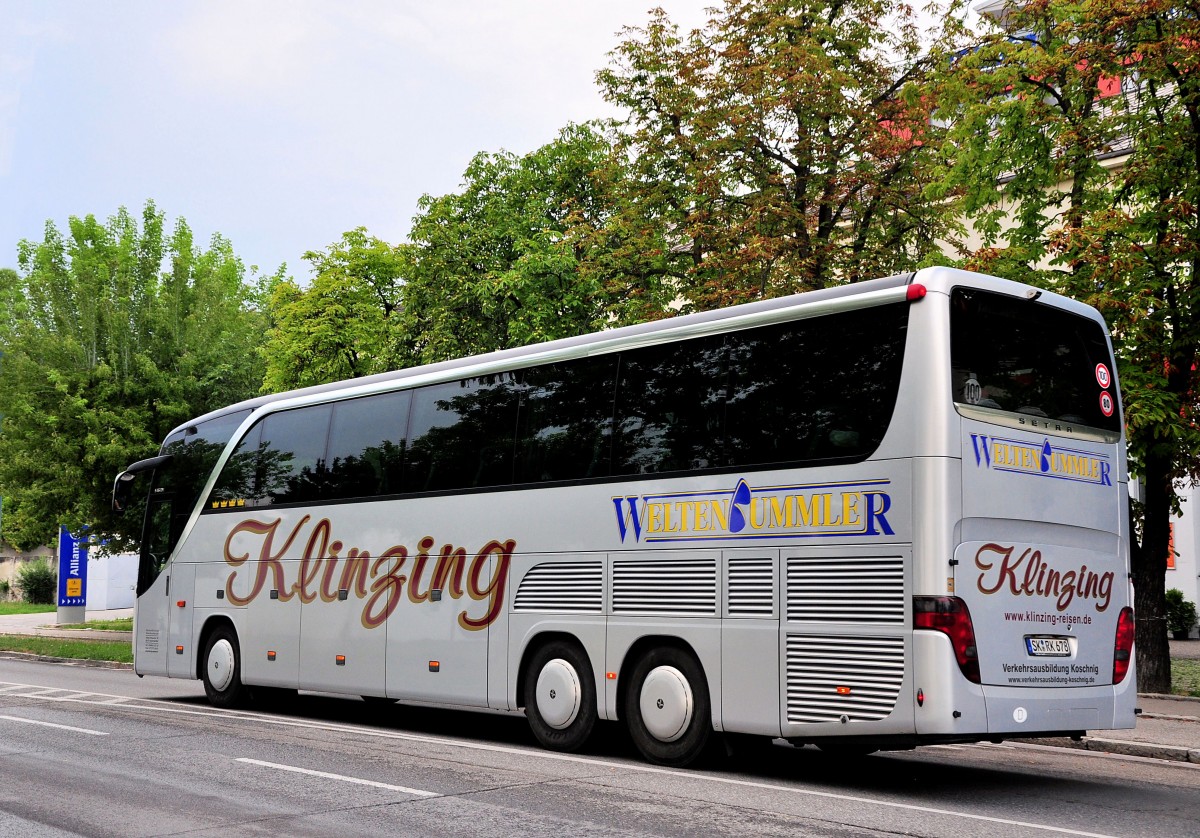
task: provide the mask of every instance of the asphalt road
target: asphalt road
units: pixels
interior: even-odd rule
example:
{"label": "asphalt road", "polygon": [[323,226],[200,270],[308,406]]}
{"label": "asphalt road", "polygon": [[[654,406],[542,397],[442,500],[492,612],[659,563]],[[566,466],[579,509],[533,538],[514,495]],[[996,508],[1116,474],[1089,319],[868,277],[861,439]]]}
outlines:
{"label": "asphalt road", "polygon": [[663,770],[638,761],[618,726],[610,726],[587,754],[557,755],[535,748],[522,718],[406,705],[374,706],[355,700],[304,694],[288,711],[220,711],[206,705],[199,683],[138,678],[122,671],[0,660],[0,836],[119,835],[418,835],[422,836],[633,835],[846,836],[896,834],[966,838],[977,836],[1197,836],[1200,826],[1200,766],[1027,745],[933,747],[839,763],[814,750],[776,747],[747,759],[719,761],[702,770]]}

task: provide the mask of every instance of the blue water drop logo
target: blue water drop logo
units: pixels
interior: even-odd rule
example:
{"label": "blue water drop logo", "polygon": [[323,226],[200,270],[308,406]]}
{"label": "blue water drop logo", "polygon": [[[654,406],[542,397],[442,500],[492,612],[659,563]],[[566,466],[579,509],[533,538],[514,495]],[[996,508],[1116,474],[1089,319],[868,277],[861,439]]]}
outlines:
{"label": "blue water drop logo", "polygon": [[740,479],[734,491],[731,504],[729,529],[731,533],[739,533],[745,529],[747,522],[746,512],[751,500],[751,491],[744,479]]}
{"label": "blue water drop logo", "polygon": [[1052,449],[1048,440],[1045,440],[1042,448],[1040,462],[1040,469],[1043,474],[1050,472],[1051,464]]}

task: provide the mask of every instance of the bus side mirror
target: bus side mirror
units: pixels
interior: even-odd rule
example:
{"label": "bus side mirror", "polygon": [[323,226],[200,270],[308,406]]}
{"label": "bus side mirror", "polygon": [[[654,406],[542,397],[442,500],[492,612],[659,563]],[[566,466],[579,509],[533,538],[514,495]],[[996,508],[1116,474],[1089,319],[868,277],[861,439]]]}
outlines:
{"label": "bus side mirror", "polygon": [[112,503],[112,511],[118,515],[123,515],[128,506],[132,491],[132,485],[137,475],[124,470],[114,481]]}
{"label": "bus side mirror", "polygon": [[142,472],[150,471],[173,460],[173,455],[168,454],[154,457],[139,461],[129,466],[127,470],[118,475],[114,482],[113,492],[112,509],[115,514],[122,515],[128,507],[132,491],[132,486],[136,476]]}

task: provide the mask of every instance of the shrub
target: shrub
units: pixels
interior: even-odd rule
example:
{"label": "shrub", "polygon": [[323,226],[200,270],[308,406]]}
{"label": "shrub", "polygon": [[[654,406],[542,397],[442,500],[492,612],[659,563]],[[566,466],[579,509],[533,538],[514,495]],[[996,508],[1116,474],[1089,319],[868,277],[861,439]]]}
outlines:
{"label": "shrub", "polygon": [[11,590],[11,583],[7,580],[0,580],[0,601],[4,601],[9,598]]}
{"label": "shrub", "polygon": [[17,572],[17,584],[21,591],[23,600],[28,603],[35,604],[53,604],[57,593],[57,577],[46,560],[40,559],[24,564]]}
{"label": "shrub", "polygon": [[1183,594],[1180,590],[1172,588],[1166,591],[1167,618],[1168,628],[1173,634],[1186,636],[1197,621],[1197,610],[1195,604],[1185,599]]}

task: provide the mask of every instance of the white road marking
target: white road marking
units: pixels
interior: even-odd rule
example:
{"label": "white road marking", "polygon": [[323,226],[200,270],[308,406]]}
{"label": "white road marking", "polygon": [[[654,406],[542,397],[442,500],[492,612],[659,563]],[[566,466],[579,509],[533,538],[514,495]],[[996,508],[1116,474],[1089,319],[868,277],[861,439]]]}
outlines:
{"label": "white road marking", "polygon": [[17,722],[48,727],[97,736],[106,736],[110,733],[105,732],[30,719],[5,715],[0,715],[0,719]]}
{"label": "white road marking", "polygon": [[415,789],[359,778],[282,764],[267,762],[249,758],[237,758],[237,762],[322,778],[388,790],[421,797],[440,797],[439,793]]}
{"label": "white road marking", "polygon": [[[933,814],[1007,826],[1019,826],[1034,830],[1083,838],[1118,838],[1107,834],[1088,832],[1069,828],[870,798],[704,774],[634,763],[618,762],[541,750],[463,741],[452,738],[384,731],[360,726],[273,717],[249,711],[221,710],[216,708],[184,709],[168,701],[125,697],[138,704],[114,705],[113,710],[148,710],[170,714],[200,716],[231,721],[248,721],[275,726],[313,729],[334,732],[345,732],[378,738],[398,740],[547,760],[576,763],[603,768],[679,777],[688,779],[854,803],[928,814]],[[41,700],[99,704],[68,697],[47,696]],[[1083,750],[1071,751],[1076,756],[1110,757],[1114,756]],[[1009,747],[1046,749],[1050,746],[1020,744]],[[1200,769],[1200,765],[1168,763],[1172,765]],[[34,689],[45,689],[32,685],[19,685]]]}

